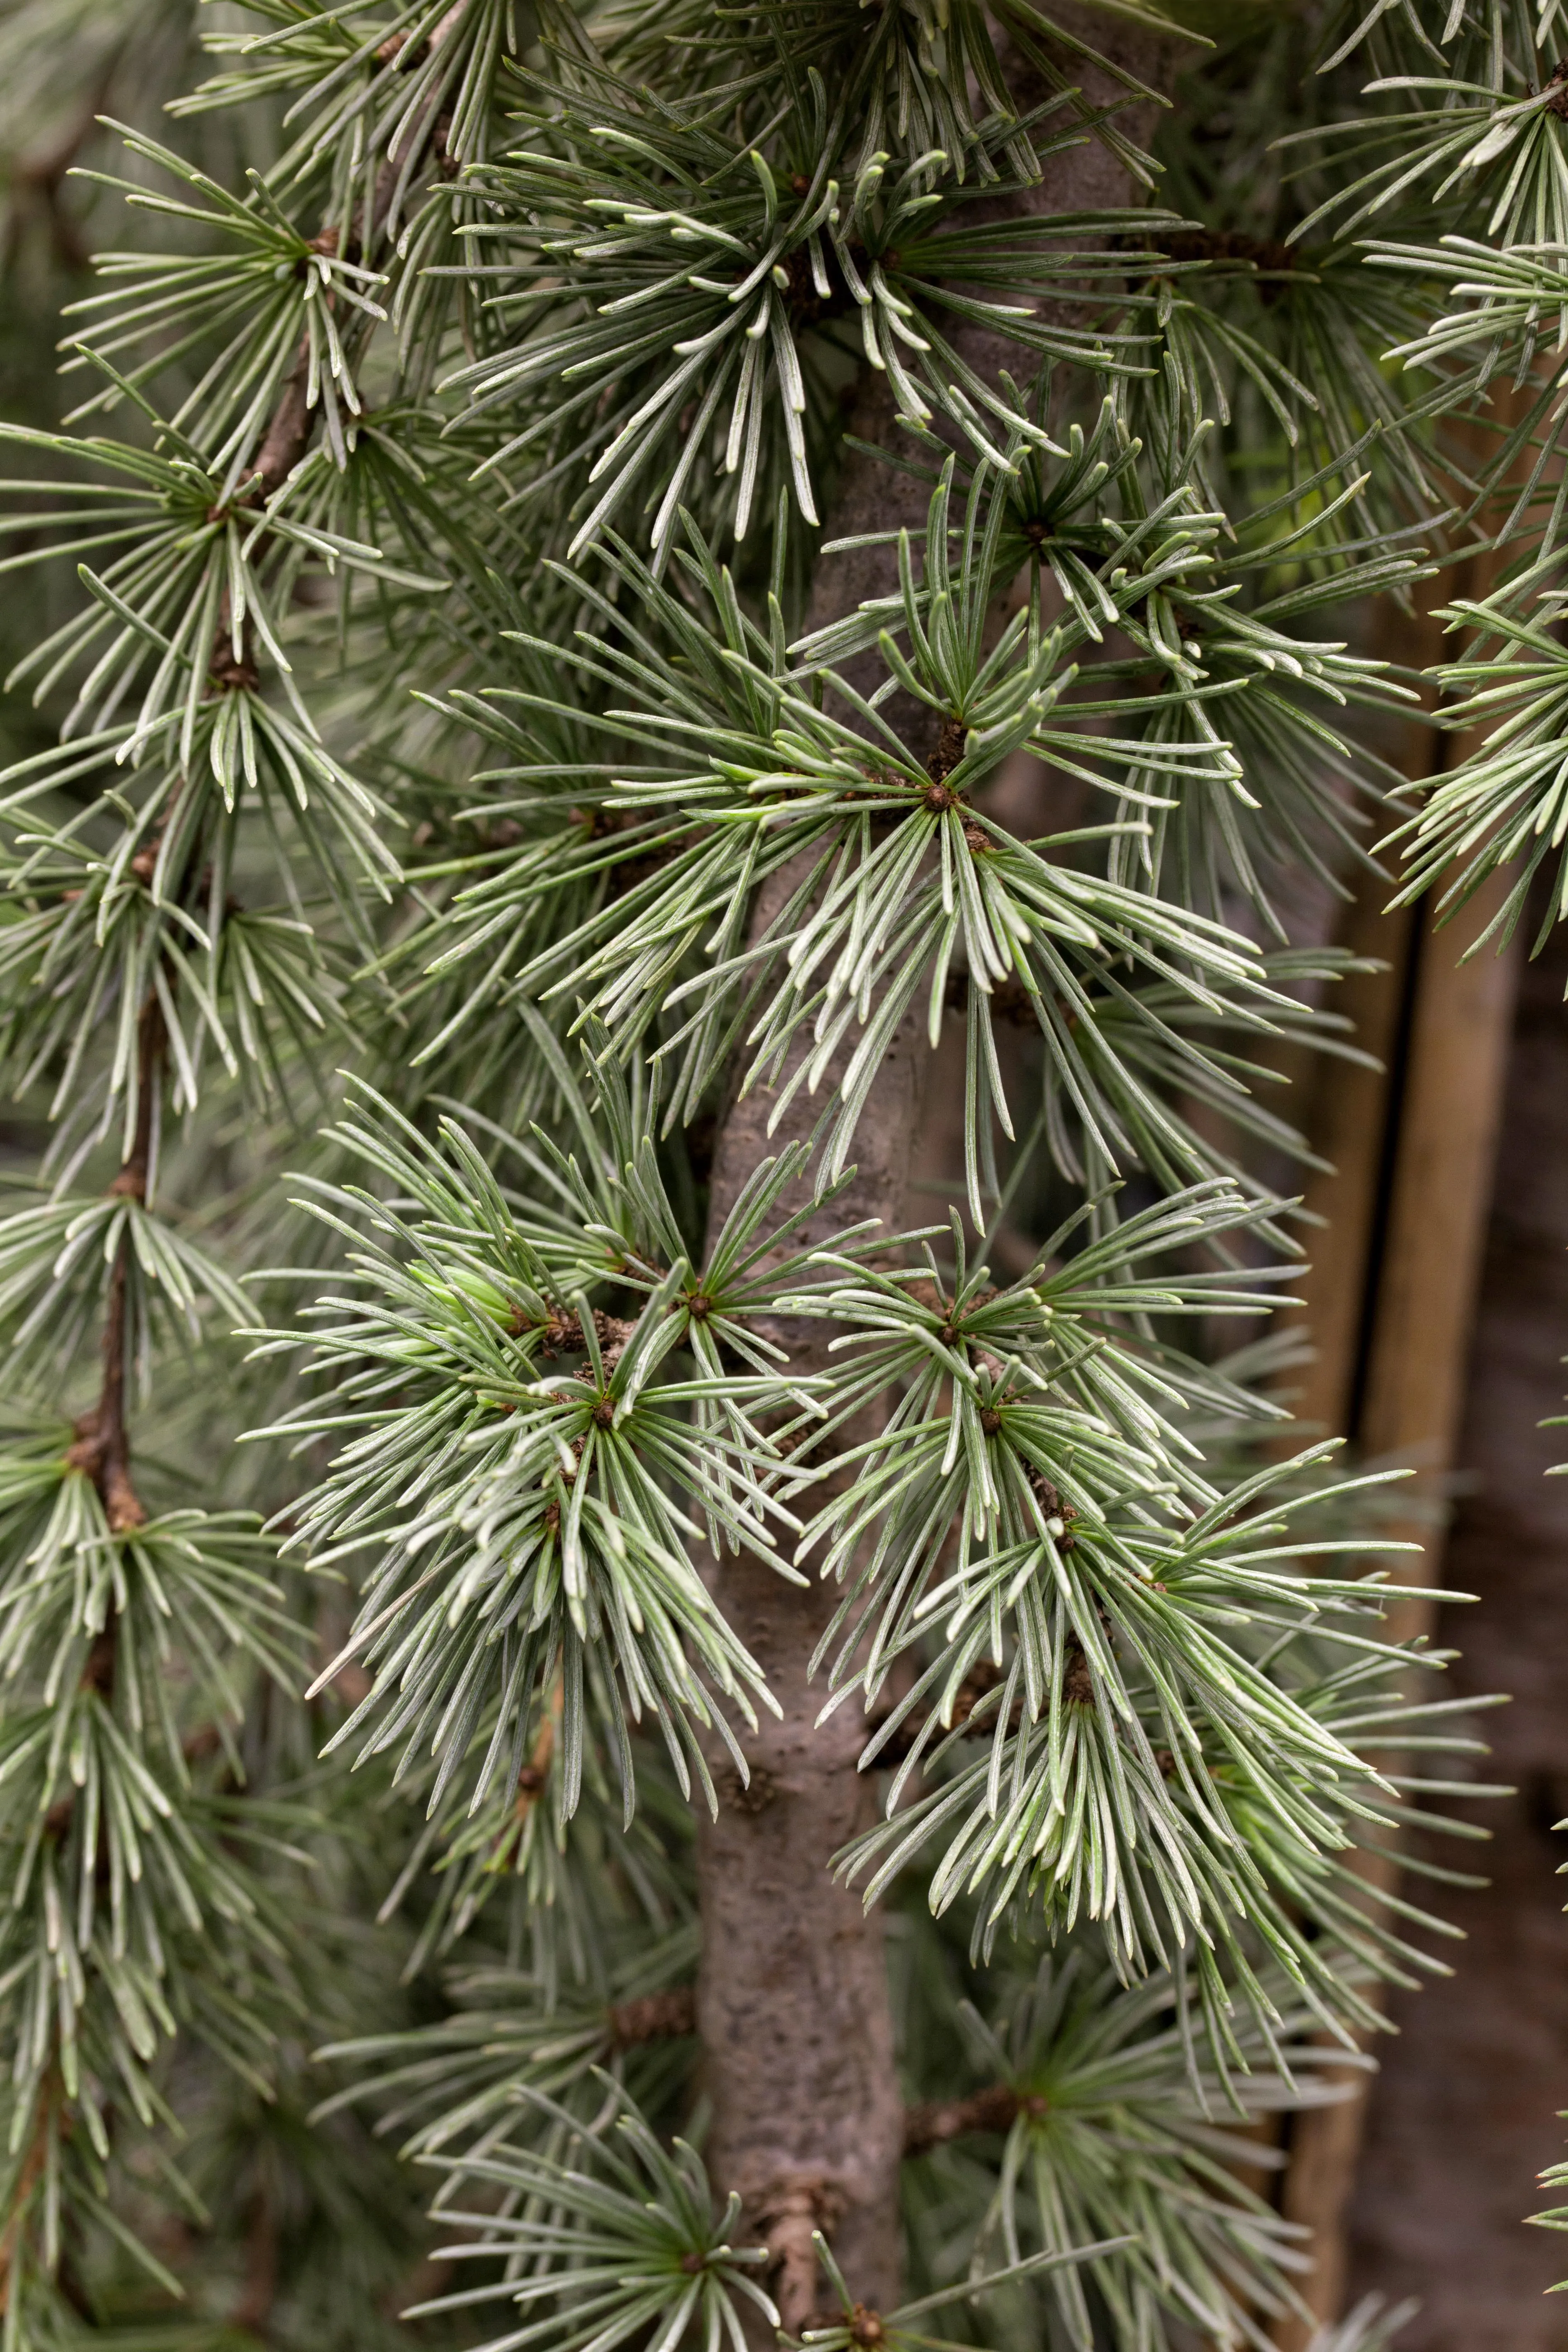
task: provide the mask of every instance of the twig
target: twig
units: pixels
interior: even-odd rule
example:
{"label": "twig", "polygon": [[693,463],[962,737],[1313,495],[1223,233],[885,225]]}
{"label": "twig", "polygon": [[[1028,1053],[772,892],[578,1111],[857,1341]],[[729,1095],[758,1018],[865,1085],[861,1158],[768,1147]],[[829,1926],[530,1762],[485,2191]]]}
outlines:
{"label": "twig", "polygon": [[994,2084],[956,2101],[919,2104],[905,2110],[903,2153],[906,2158],[917,2157],[955,2138],[977,2132],[1005,2133],[1021,2113],[1037,2116],[1047,2112],[1047,2101],[1038,2095],[1020,2095],[1007,2084]]}
{"label": "twig", "polygon": [[612,2006],[608,2011],[612,2042],[618,2053],[656,2040],[689,2036],[697,2031],[695,1987],[687,1985]]}
{"label": "twig", "polygon": [[230,2326],[265,2340],[277,2295],[279,2245],[278,2219],[272,2196],[264,2179],[258,2186],[252,2203],[247,2234],[245,2281],[241,2294],[230,2315]]}
{"label": "twig", "polygon": [[[147,1515],[132,1482],[126,1409],[126,1379],[129,1331],[129,1277],[132,1241],[128,1233],[119,1242],[110,1273],[101,1347],[102,1376],[98,1403],[78,1424],[76,1439],[67,1454],[68,1465],[91,1477],[100,1495],[110,1531],[121,1535],[144,1524]],[[147,1196],[153,1129],[166,1037],[163,1010],[155,995],[149,995],[139,1019],[136,1122],[132,1148],[110,1188],[110,1193],[143,1204]],[[112,1685],[112,1656],[95,1676],[100,1687]],[[113,1640],[107,1628],[93,1648]]]}
{"label": "twig", "polygon": [[[252,490],[265,499],[276,493],[304,455],[316,422],[316,412],[308,404],[310,346],[307,337],[301,343],[264,436],[251,478]],[[360,257],[368,263],[385,228],[399,191],[440,119],[440,92],[436,92],[398,141],[378,173]],[[430,33],[427,50],[432,53],[442,46],[463,16],[468,0],[458,0]],[[321,250],[336,250],[338,233],[335,226],[326,225],[314,241]]]}
{"label": "twig", "polygon": [[7,2310],[17,2241],[27,2205],[45,2171],[47,2163],[50,2098],[56,2095],[52,2079],[41,2100],[33,2133],[17,2175],[16,2188],[4,2231],[0,2235],[0,2315]]}

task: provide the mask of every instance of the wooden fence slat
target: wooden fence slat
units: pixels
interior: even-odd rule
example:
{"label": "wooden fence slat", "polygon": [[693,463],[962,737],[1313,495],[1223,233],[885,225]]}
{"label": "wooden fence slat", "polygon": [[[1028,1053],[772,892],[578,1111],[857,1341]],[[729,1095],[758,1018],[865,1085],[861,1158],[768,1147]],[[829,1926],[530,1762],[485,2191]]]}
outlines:
{"label": "wooden fence slat", "polygon": [[[1420,1467],[1429,1503],[1437,1481],[1452,1467],[1490,1190],[1517,977],[1518,944],[1499,955],[1489,943],[1468,965],[1457,959],[1489,919],[1505,886],[1496,882],[1444,929],[1423,914],[1405,1064],[1392,1116],[1397,1123],[1391,1185],[1378,1264],[1365,1268],[1374,1287],[1356,1436],[1366,1456],[1394,1454]],[[1283,2213],[1310,2231],[1314,2267],[1302,2293],[1319,2323],[1340,2316],[1346,2273],[1346,2218],[1373,2078],[1348,2067],[1340,2074],[1349,2095],[1336,2105],[1305,2111],[1295,2119],[1281,2200]],[[1427,1508],[1388,1530],[1423,1548],[1391,1565],[1394,1580],[1413,1586],[1439,1582],[1443,1533]],[[1385,1627],[1392,1640],[1430,1633],[1436,1604],[1414,1593],[1390,1609]],[[1393,1889],[1398,1866],[1392,1855],[1363,1856],[1368,1885]],[[1311,2330],[1289,2319],[1274,2332],[1279,2352],[1303,2352]],[[1363,1218],[1366,1150],[1352,1159],[1352,1206]],[[1337,1269],[1331,1298],[1347,1321],[1351,1276]],[[1345,1352],[1341,1333],[1331,1373],[1345,1402]],[[1353,1265],[1357,1237],[1346,1244]]]}
{"label": "wooden fence slat", "polygon": [[[1386,910],[1389,880],[1376,872],[1363,877],[1340,933],[1339,943],[1359,959],[1375,960],[1382,969],[1348,974],[1331,997],[1331,1009],[1351,1022],[1355,1045],[1376,1059],[1376,1069],[1324,1055],[1315,1067],[1306,1127],[1314,1150],[1331,1165],[1310,1175],[1302,1203],[1311,1223],[1303,1237],[1310,1263],[1290,1286],[1303,1303],[1287,1318],[1310,1334],[1311,1360],[1292,1378],[1291,1409],[1314,1434],[1342,1434],[1349,1427],[1364,1333],[1369,1275],[1376,1238],[1391,1096],[1391,1073],[1396,1061],[1417,918],[1412,909]],[[1301,1433],[1292,1430],[1282,1442],[1283,1450],[1296,1451]]]}

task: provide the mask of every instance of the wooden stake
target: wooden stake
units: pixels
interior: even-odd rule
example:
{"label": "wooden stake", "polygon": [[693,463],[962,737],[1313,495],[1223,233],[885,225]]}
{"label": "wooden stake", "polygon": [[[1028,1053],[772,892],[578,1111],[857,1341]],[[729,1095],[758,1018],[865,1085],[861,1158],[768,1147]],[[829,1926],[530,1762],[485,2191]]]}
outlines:
{"label": "wooden stake", "polygon": [[[1326,1358],[1314,1394],[1314,1416],[1351,1429],[1367,1457],[1394,1455],[1418,1467],[1430,1502],[1436,1481],[1454,1465],[1469,1337],[1487,1220],[1517,976],[1518,945],[1498,955],[1489,944],[1466,965],[1457,960],[1490,918],[1505,890],[1497,881],[1447,928],[1436,930],[1426,912],[1408,940],[1405,998],[1409,1010],[1382,1093],[1341,1079],[1330,1101],[1350,1149],[1344,1155],[1339,1213],[1349,1224],[1316,1294],[1325,1316]],[[1346,2218],[1366,2118],[1367,2077],[1346,2067],[1347,2098],[1296,2117],[1281,2202],[1286,2218],[1309,2229],[1315,2265],[1303,2293],[1319,2323],[1340,2316],[1346,2274]],[[1410,1586],[1439,1582],[1443,1536],[1428,1510],[1389,1530],[1422,1550],[1398,1556],[1394,1577]],[[1388,1636],[1403,1642],[1431,1633],[1436,1604],[1414,1594],[1389,1610]],[[1398,1866],[1389,1856],[1363,1856],[1368,1884],[1392,1890]],[[1274,2332],[1279,2352],[1303,2352],[1311,2330],[1291,2319]],[[1362,1346],[1349,1339],[1364,1274],[1371,1306]]]}
{"label": "wooden stake", "polygon": [[[1291,1285],[1303,1305],[1289,1316],[1309,1332],[1314,1355],[1297,1380],[1290,1401],[1295,1416],[1315,1434],[1340,1434],[1351,1428],[1365,1342],[1370,1276],[1382,1218],[1394,1071],[1399,1062],[1417,920],[1413,909],[1385,910],[1391,886],[1384,876],[1365,875],[1346,914],[1339,943],[1359,959],[1375,960],[1383,969],[1349,974],[1332,995],[1332,1009],[1352,1022],[1355,1045],[1376,1059],[1376,1069],[1324,1055],[1318,1061],[1307,1126],[1313,1148],[1331,1166],[1309,1180],[1302,1206],[1315,1223],[1305,1239],[1311,1264]],[[1295,1452],[1303,1432],[1292,1430],[1286,1443]]]}

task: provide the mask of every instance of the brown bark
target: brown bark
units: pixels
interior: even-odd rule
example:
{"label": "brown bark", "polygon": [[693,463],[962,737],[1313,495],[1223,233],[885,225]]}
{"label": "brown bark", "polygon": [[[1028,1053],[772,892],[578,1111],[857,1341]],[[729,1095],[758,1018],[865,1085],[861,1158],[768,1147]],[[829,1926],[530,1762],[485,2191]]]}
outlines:
{"label": "brown bark", "polygon": [[[721,2190],[740,2189],[751,2226],[764,2234],[783,2265],[773,2287],[787,2326],[797,2331],[818,2305],[812,2230],[828,2231],[855,2293],[883,2307],[898,2299],[897,2174],[903,2129],[880,1919],[830,1874],[831,1856],[872,1819],[875,1783],[856,1769],[866,1727],[851,1707],[817,1725],[824,1693],[806,1680],[806,1663],[839,1601],[836,1584],[794,1587],[759,1562],[726,1561],[715,1580],[720,1605],[766,1675],[782,1715],[765,1716],[745,1743],[751,1780],[721,1771],[719,1818],[699,1831],[699,1878],[703,1933],[698,2009],[714,2117],[708,2159]],[[814,1239],[867,1215],[898,1224],[920,1105],[923,1042],[905,1029],[896,1039],[873,1089],[857,1141],[857,1173],[849,1192],[811,1221]],[[771,1095],[762,1089],[731,1111],[715,1160],[713,1217],[716,1227],[748,1171],[777,1144],[764,1136]],[[800,1369],[822,1368],[829,1331],[787,1334]]]}
{"label": "brown bark", "polygon": [[[830,1859],[874,1814],[873,1782],[856,1769],[867,1727],[850,1707],[818,1724],[824,1691],[807,1681],[806,1662],[841,1598],[837,1586],[794,1587],[757,1562],[725,1560],[713,1578],[720,1606],[763,1670],[781,1711],[744,1741],[751,1780],[721,1771],[719,1817],[699,1830],[699,1880],[703,1934],[697,2010],[713,2120],[707,2158],[717,2189],[742,2192],[747,2230],[764,2236],[775,2258],[772,2283],[786,2329],[807,2325],[821,2298],[812,2231],[827,2233],[854,2294],[874,2308],[897,2302],[900,2266],[898,2175],[907,2131],[896,2066],[881,1919],[830,1875]],[[856,1132],[854,1184],[808,1228],[815,1239],[868,1216],[898,1229],[918,1127],[927,1051],[921,1025],[911,1020],[893,1041]],[[775,1096],[763,1087],[730,1109],[715,1151],[710,1228],[715,1232],[752,1169],[793,1137],[808,1135],[826,1097],[797,1097],[774,1137],[765,1131]],[[854,449],[846,454],[828,535],[925,524],[927,485]],[[1029,211],[1079,211],[1129,202],[1129,182],[1118,159],[1092,141],[1047,163],[1045,183],[1005,200]],[[896,584],[896,558],[879,548],[826,558],[818,572],[807,626],[821,627]],[[1083,15],[1082,31],[1149,80],[1163,70],[1158,45]],[[882,448],[900,438],[884,380],[867,377],[848,429]],[[1020,354],[970,329],[955,339],[970,363],[992,375]],[[800,1371],[824,1367],[830,1330],[821,1325],[786,1335]],[[753,936],[791,884],[780,876],[753,915]],[[1092,103],[1121,94],[1100,77],[1074,72]],[[1150,123],[1121,116],[1132,136],[1147,135]]]}

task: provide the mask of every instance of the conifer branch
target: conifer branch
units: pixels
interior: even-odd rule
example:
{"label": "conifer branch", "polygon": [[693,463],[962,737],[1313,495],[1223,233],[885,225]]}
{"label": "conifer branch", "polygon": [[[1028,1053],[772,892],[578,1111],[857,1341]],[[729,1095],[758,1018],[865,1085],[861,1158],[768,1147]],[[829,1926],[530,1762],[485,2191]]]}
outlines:
{"label": "conifer branch", "polygon": [[[1384,213],[1406,166],[1468,222],[1495,151],[1522,206],[1552,202],[1562,112],[1478,84],[1433,113],[1413,82],[1360,145],[1341,132],[1357,64],[1315,79],[1292,16],[1269,50],[1272,94],[1233,104],[1245,42],[1186,76],[1163,162],[1145,152],[1179,50],[1162,8],[704,5],[265,5],[173,118],[269,110],[276,162],[247,179],[132,131],[126,206],[178,223],[169,248],[106,256],[69,358],[105,430],[22,434],[14,568],[69,559],[82,595],[22,674],[72,704],[58,743],[5,778],[0,1043],[16,1087],[52,1087],[64,1165],[113,1105],[131,1132],[108,1196],[47,1188],[0,1223],[0,1314],[24,1403],[0,1415],[0,1836],[17,1859],[0,1946],[17,2102],[0,2245],[37,2340],[167,2245],[201,2316],[358,2348],[408,2268],[403,2160],[429,2168],[443,2238],[430,2292],[450,2326],[559,2352],[644,2338],[671,2352],[793,2332],[905,2352],[953,2296],[1007,2281],[1031,2340],[1255,2343],[1296,2304],[1289,2231],[1242,2180],[1239,2123],[1314,2100],[1325,2042],[1367,2021],[1366,1979],[1414,1980],[1442,1920],[1363,1891],[1354,1861],[1471,1783],[1474,1736],[1383,1641],[1378,1491],[1317,1448],[1282,1458],[1269,1342],[1211,1361],[1216,1322],[1264,1329],[1296,1248],[1274,1171],[1307,1148],[1269,1100],[1282,1046],[1345,1050],[1303,884],[1331,895],[1393,786],[1363,720],[1411,690],[1351,646],[1339,610],[1421,580],[1449,408],[1521,360],[1560,289],[1549,255],[1397,243],[1347,261],[1340,225]],[[1526,571],[1482,611],[1451,687],[1521,702],[1410,820],[1411,880],[1562,855],[1550,799],[1559,681]],[[113,2169],[167,2095],[202,2155],[212,2228],[131,2251]],[[999,2279],[899,2281],[901,2207],[940,2180],[955,2242],[1017,2250]],[[952,1200],[905,1202],[934,1055],[956,1180]],[[270,1572],[275,1550],[346,1579],[347,1617],[298,1629]],[[199,1218],[151,1207],[163,1108],[178,1115]],[[1320,229],[1260,143],[1284,120],[1310,133]],[[1462,493],[1522,499],[1544,414]],[[310,1650],[321,1717],[251,1690]],[[306,2128],[293,2053],[307,2043],[341,2072]],[[1363,27],[1379,69],[1408,69],[1409,9]],[[97,1402],[70,1433],[49,1409],[96,1354]],[[279,1801],[321,1728],[317,1816]],[[876,1897],[900,1882],[901,1963],[889,1979]],[[679,2137],[699,2083],[713,2116],[701,2158]],[[230,1383],[266,1450],[229,1456]],[[236,1491],[279,1507],[269,1534],[221,1504]]]}
{"label": "conifer branch", "polygon": [[[99,1489],[110,1533],[122,1534],[144,1524],[147,1515],[132,1480],[127,1399],[129,1334],[128,1285],[133,1241],[127,1232],[118,1244],[110,1271],[100,1348],[102,1372],[99,1401],[81,1423],[66,1460],[71,1468],[84,1472]],[[138,1015],[135,1123],[130,1149],[109,1189],[110,1196],[146,1205],[162,1088],[166,1036],[163,1007],[156,994],[151,994]],[[107,1644],[107,1658],[112,1661],[113,1624],[99,1635],[94,1655]],[[96,1687],[111,1688],[111,1664],[100,1665]]]}
{"label": "conifer branch", "polygon": [[1005,2133],[1021,2112],[1043,2115],[1048,2103],[1037,2095],[1022,2097],[1008,2084],[994,2084],[953,2101],[923,2103],[905,2109],[903,2151],[905,2158],[920,2157],[953,2139],[977,2133]]}
{"label": "conifer branch", "polygon": [[686,2036],[696,2032],[696,1989],[689,1985],[612,2006],[608,2013],[612,2044],[616,2051],[626,2051],[656,2040]]}
{"label": "conifer branch", "polygon": [[[320,413],[310,401],[313,346],[304,339],[257,452],[250,480],[253,494],[264,504],[284,485],[306,454]],[[425,102],[379,167],[358,247],[343,257],[373,267],[395,208],[432,139],[440,137],[442,101],[438,91]],[[463,19],[470,0],[456,0],[431,30],[422,47],[425,58],[436,55]],[[336,256],[341,238],[337,223],[328,220],[313,240],[316,249]],[[396,36],[396,47],[384,44],[388,62],[401,56],[407,36]]]}

